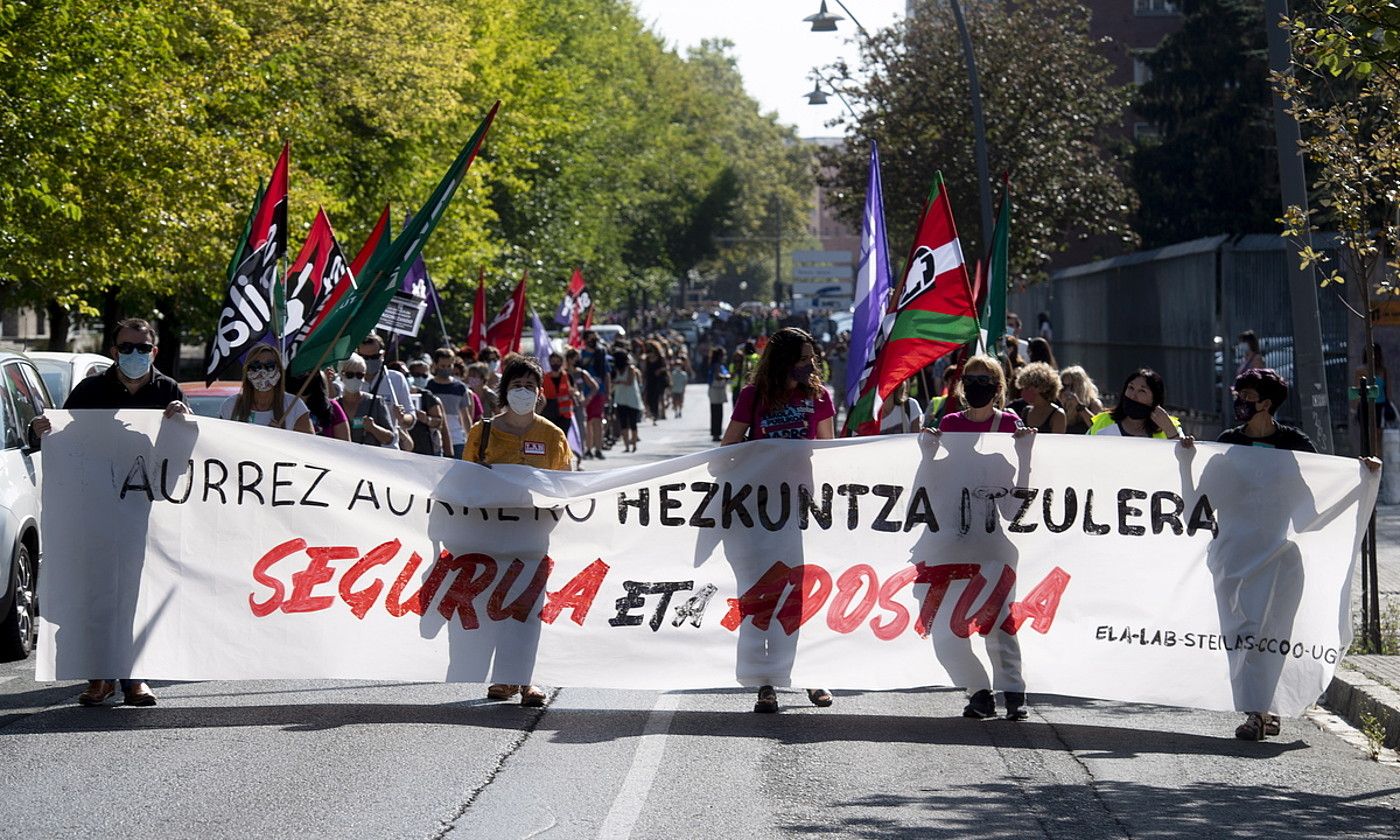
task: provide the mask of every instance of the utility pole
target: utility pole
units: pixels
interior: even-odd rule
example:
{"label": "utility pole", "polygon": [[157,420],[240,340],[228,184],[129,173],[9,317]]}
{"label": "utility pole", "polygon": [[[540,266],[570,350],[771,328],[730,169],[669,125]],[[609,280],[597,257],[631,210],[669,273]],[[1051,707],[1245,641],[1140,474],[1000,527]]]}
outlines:
{"label": "utility pole", "polygon": [[775,193],[772,199],[774,218],[775,269],[774,282],[774,295],[776,304],[782,305],[782,281],[781,266],[782,244],[782,228],[781,205],[779,198]]}
{"label": "utility pole", "polygon": [[[1321,453],[1334,452],[1331,430],[1331,418],[1324,363],[1316,282],[1313,271],[1301,268],[1300,248],[1311,247],[1311,237],[1306,227],[1287,255],[1292,319],[1295,372],[1293,387],[1298,395],[1303,429]],[[1272,96],[1283,209],[1297,205],[1307,217],[1308,203],[1304,163],[1299,151],[1300,131],[1297,122],[1286,110],[1286,105],[1276,88]],[[1288,10],[1287,0],[1265,0],[1265,19],[1270,70],[1276,73],[1291,73],[1291,53],[1286,32],[1280,25]],[[1358,282],[1369,282],[1369,278],[1358,278]]]}

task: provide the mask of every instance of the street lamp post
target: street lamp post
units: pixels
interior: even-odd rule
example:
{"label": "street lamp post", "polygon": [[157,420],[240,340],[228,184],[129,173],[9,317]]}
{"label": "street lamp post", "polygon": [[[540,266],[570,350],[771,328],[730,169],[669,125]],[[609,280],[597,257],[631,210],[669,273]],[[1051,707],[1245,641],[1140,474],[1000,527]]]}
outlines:
{"label": "street lamp post", "polygon": [[[987,248],[991,241],[993,225],[991,187],[985,125],[979,79],[973,47],[959,0],[949,0],[961,40],[969,82],[970,105],[974,134],[974,154],[978,180],[981,217],[982,247]],[[812,24],[811,32],[837,31],[837,22],[845,18],[829,12],[825,0],[821,0],[820,12],[803,19]],[[841,0],[834,0],[866,40],[870,41],[870,35]],[[813,100],[812,94],[808,94],[810,104],[822,104]]]}

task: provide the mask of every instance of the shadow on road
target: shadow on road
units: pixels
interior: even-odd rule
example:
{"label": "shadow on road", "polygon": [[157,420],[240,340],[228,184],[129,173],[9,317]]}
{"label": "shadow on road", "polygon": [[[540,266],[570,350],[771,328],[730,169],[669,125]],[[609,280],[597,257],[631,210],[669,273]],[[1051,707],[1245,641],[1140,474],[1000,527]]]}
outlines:
{"label": "shadow on road", "polygon": [[1293,838],[1397,836],[1397,812],[1383,802],[1400,789],[1381,790],[1358,796],[1337,796],[1282,788],[1197,782],[1166,787],[1137,782],[1095,780],[1091,794],[1082,785],[1019,783],[1015,785],[955,784],[922,790],[918,796],[877,794],[835,802],[822,815],[849,814],[838,822],[792,823],[782,826],[788,833],[861,838],[908,838],[918,831],[926,836],[931,826],[922,818],[917,826],[908,824],[910,810],[934,823],[938,836],[976,837],[982,840],[1036,836],[1077,838],[1107,836],[1192,838],[1281,837]]}
{"label": "shadow on road", "polygon": [[[1041,722],[971,721],[958,717],[834,713],[802,709],[775,716],[708,710],[677,711],[672,722],[670,734],[689,737],[770,739],[784,744],[867,743],[962,746],[1012,746],[1031,749],[1064,750],[1069,745],[1082,756],[1102,759],[1129,758],[1149,754],[1225,756],[1264,760],[1307,747],[1306,742],[1240,742],[1227,733],[1219,737],[1141,728]],[[643,729],[649,710],[575,709],[552,707],[545,712],[481,700],[443,704],[325,703],[179,708],[166,705],[153,710],[61,708],[51,709],[5,727],[0,738],[44,733],[55,734],[97,732],[194,730],[233,727],[275,727],[290,731],[318,731],[350,726],[385,725],[453,725],[500,729],[531,729],[561,744],[606,742],[638,735]]]}

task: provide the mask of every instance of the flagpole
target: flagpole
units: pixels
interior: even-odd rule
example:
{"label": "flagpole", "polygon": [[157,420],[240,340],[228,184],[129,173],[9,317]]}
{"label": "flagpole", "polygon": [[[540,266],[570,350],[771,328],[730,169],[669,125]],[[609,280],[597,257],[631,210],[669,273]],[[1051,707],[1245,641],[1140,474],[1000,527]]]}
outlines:
{"label": "flagpole", "polygon": [[436,290],[430,275],[425,272],[425,278],[428,284],[429,293],[434,297],[435,301],[434,309],[439,321],[442,335],[443,346],[450,346],[450,337],[448,333],[442,313],[442,301]]}

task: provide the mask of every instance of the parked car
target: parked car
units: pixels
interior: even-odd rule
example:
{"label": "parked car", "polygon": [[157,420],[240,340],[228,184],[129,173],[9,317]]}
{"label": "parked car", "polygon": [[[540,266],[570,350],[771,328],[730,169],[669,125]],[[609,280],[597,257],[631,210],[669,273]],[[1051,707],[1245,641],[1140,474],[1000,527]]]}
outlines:
{"label": "parked car", "polygon": [[76,353],[36,351],[26,354],[38,369],[48,389],[49,394],[61,406],[78,382],[86,377],[103,374],[114,362],[110,357],[89,353]]}
{"label": "parked car", "polygon": [[236,395],[241,387],[241,381],[218,381],[206,386],[203,381],[179,383],[181,390],[185,397],[185,403],[194,414],[205,417],[218,418],[223,404],[228,397]]}
{"label": "parked car", "polygon": [[608,347],[612,347],[616,342],[626,337],[626,331],[622,326],[614,324],[595,324],[591,328],[597,335],[600,341]]}
{"label": "parked car", "polygon": [[0,603],[0,661],[13,661],[27,658],[32,651],[36,637],[41,549],[39,528],[41,500],[42,463],[29,435],[29,427],[33,417],[55,406],[38,369],[26,356],[0,351],[0,436],[3,447],[0,451],[0,580],[6,588]]}

